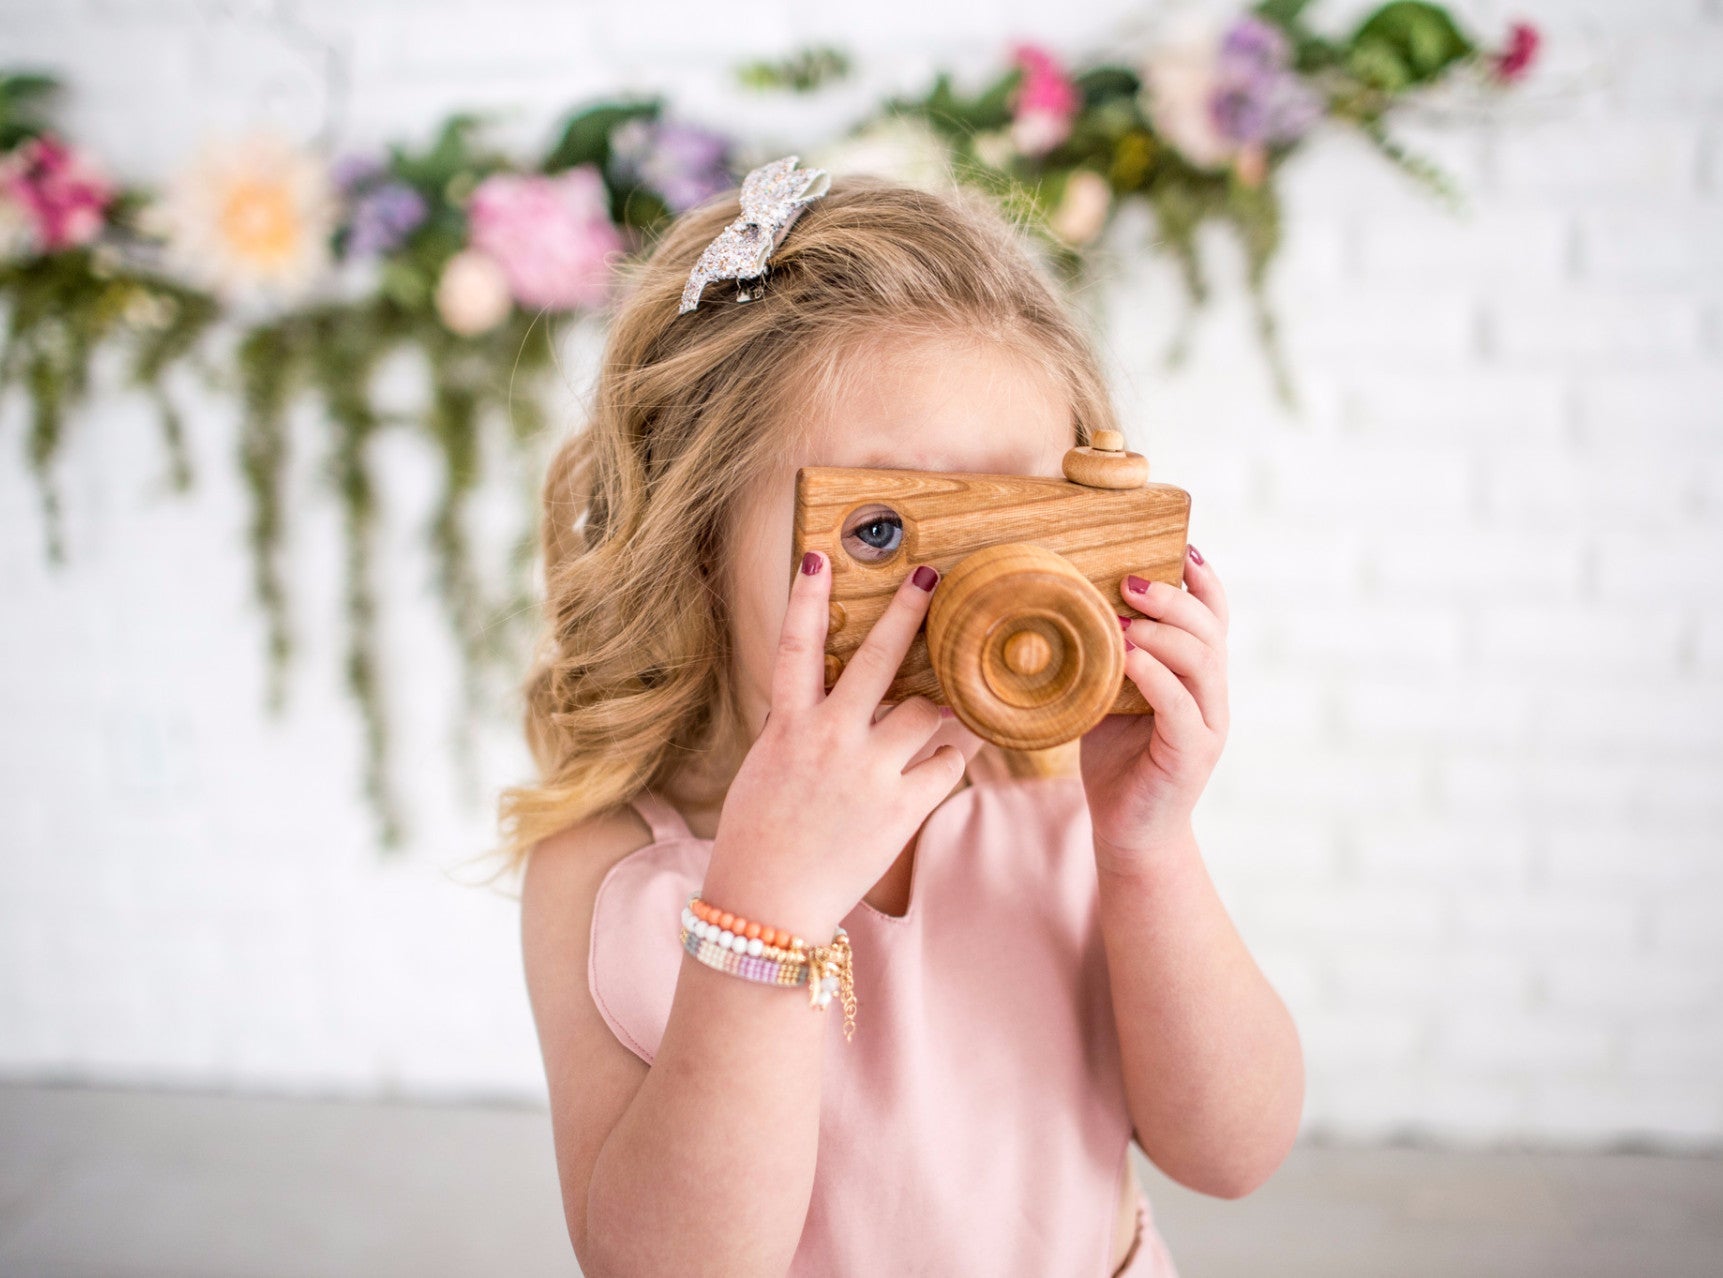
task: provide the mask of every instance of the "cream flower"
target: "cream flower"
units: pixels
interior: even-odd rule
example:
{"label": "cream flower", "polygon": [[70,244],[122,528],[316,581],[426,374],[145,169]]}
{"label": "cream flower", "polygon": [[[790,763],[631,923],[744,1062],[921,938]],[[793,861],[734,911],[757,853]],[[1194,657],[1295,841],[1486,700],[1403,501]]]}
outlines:
{"label": "cream flower", "polygon": [[501,265],[490,255],[480,250],[468,249],[455,254],[445,265],[436,288],[434,300],[439,317],[452,332],[464,336],[474,336],[494,328],[510,314],[512,302],[508,279]]}
{"label": "cream flower", "polygon": [[1078,169],[1069,176],[1059,204],[1049,220],[1049,228],[1055,236],[1072,247],[1081,247],[1094,241],[1105,227],[1112,203],[1112,188],[1106,178],[1093,170]]}
{"label": "cream flower", "polygon": [[976,156],[983,163],[997,170],[1006,170],[1018,153],[1008,128],[975,133],[972,142]]}
{"label": "cream flower", "polygon": [[824,168],[835,176],[846,174],[869,174],[894,179],[925,190],[940,190],[953,185],[950,147],[925,121],[913,116],[888,116],[865,126],[859,133],[831,142],[803,161],[804,167]]}
{"label": "cream flower", "polygon": [[1201,15],[1185,14],[1151,50],[1143,69],[1142,104],[1159,135],[1191,163],[1201,168],[1220,169],[1230,165],[1238,145],[1222,132],[1211,107],[1218,82],[1218,60],[1222,36],[1221,27]]}
{"label": "cream flower", "polygon": [[325,165],[317,156],[272,133],[261,132],[206,146],[196,161],[169,184],[160,201],[145,212],[146,226],[166,240],[169,258],[187,277],[226,296],[265,293],[284,300],[304,294],[331,266],[330,240],[339,208]]}
{"label": "cream flower", "polygon": [[11,199],[0,198],[0,263],[24,258],[36,252],[34,227],[26,211]]}

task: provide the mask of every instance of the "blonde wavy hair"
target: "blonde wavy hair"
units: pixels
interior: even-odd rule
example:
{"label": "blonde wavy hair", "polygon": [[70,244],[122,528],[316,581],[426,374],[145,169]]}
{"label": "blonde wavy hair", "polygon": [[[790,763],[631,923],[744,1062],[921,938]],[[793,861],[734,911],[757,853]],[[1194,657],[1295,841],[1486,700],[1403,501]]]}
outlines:
{"label": "blonde wavy hair", "polygon": [[[935,192],[865,176],[842,176],[801,215],[773,257],[761,297],[738,305],[730,283],[710,284],[697,311],[678,315],[680,293],[700,252],[740,211],[735,189],[679,216],[646,256],[627,264],[583,429],[559,445],[542,484],[543,626],[524,692],[526,734],[539,779],[501,791],[498,809],[505,869],[518,868],[538,840],[626,801],[643,788],[663,789],[691,763],[739,762],[749,743],[731,672],[728,531],[750,486],[777,466],[814,416],[806,406],[838,402],[848,356],[887,336],[955,337],[1001,343],[1042,366],[1069,393],[1076,445],[1117,424],[1100,365],[1081,324],[1021,227],[981,194],[954,187]],[[1021,754],[987,746],[983,769],[1016,777],[1070,771],[1074,749]],[[703,802],[721,801],[725,780]]]}

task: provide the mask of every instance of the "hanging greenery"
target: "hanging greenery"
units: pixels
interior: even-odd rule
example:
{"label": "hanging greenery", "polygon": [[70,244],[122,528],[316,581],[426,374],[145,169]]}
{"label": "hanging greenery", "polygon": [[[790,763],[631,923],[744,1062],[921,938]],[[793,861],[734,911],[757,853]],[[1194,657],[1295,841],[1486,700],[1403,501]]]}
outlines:
{"label": "hanging greenery", "polygon": [[[326,157],[268,133],[207,146],[159,191],[126,189],[51,126],[56,81],[39,73],[0,74],[0,396],[15,392],[27,405],[26,459],[38,486],[50,563],[67,561],[54,469],[70,423],[95,389],[97,357],[112,350],[124,361],[125,382],[155,404],[171,487],[184,492],[194,479],[169,381],[182,364],[240,400],[233,448],[252,501],[248,533],[256,598],[265,619],[271,712],[283,710],[294,638],[282,564],[290,514],[284,486],[297,404],[312,404],[323,441],[322,474],[340,500],[345,540],[345,681],[361,713],[366,745],[364,787],[386,849],[401,846],[406,828],[389,780],[389,737],[377,640],[375,440],[386,429],[418,433],[439,458],[443,485],[427,532],[441,601],[464,663],[462,748],[486,705],[485,671],[514,672],[524,650],[516,625],[530,624],[531,514],[515,540],[507,573],[479,570],[465,525],[491,432],[524,457],[542,433],[555,321],[603,312],[615,283],[615,259],[641,251],[671,217],[734,185],[762,157],[723,134],[674,117],[660,98],[592,103],[570,112],[541,158],[524,163],[485,144],[481,119],[462,113],[441,124],[425,148]],[[971,94],[942,73],[922,96],[894,98],[805,162],[837,172],[872,171],[931,186],[954,180],[989,190],[1045,242],[1068,281],[1077,282],[1119,207],[1141,200],[1154,216],[1150,250],[1173,255],[1191,303],[1169,357],[1183,357],[1192,316],[1210,293],[1197,242],[1205,224],[1229,226],[1242,243],[1259,334],[1280,395],[1293,399],[1265,289],[1282,234],[1277,171],[1320,124],[1348,126],[1444,199],[1456,198],[1451,181],[1395,142],[1389,127],[1401,103],[1461,76],[1489,92],[1520,80],[1537,51],[1537,32],[1517,24],[1500,47],[1486,51],[1438,4],[1394,0],[1336,39],[1307,25],[1308,0],[1266,0],[1231,23],[1182,28],[1155,41],[1136,60],[1070,69],[1044,47],[1019,43],[998,75]],[[738,69],[738,80],[762,92],[813,92],[849,72],[843,53],[825,47]],[[379,370],[398,355],[418,359],[424,395],[410,412],[380,406]]]}

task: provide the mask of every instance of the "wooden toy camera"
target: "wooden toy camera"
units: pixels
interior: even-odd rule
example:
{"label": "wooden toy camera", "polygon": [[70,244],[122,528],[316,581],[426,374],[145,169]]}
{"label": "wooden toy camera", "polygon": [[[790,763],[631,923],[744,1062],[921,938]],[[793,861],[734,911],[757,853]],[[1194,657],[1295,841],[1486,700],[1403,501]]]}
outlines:
{"label": "wooden toy camera", "polygon": [[1117,585],[1127,572],[1180,585],[1188,528],[1190,494],[1173,485],[1149,482],[1146,458],[1125,450],[1119,431],[1097,431],[1090,446],[1067,450],[1062,479],[1020,475],[805,466],[796,475],[792,574],[807,548],[825,551],[833,574],[825,669],[828,690],[883,611],[913,563],[930,563],[942,572],[927,615],[883,701],[894,704],[917,694],[951,707],[960,721],[986,740],[1013,750],[1043,750],[1074,740],[1110,713],[1153,713],[1135,685],[1125,678],[1119,616],[1143,616],[1123,600]]}

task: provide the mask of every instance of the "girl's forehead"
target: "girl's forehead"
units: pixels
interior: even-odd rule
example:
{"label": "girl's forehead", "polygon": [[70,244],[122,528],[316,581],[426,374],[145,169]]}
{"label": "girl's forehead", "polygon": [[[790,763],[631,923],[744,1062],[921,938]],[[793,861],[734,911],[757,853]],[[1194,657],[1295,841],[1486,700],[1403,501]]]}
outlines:
{"label": "girl's forehead", "polygon": [[1064,452],[1075,442],[1074,418],[1067,391],[1041,365],[996,347],[970,346],[940,357],[924,351],[908,357],[881,359],[845,378],[843,390],[810,425],[795,464],[933,471],[1060,475]]}

